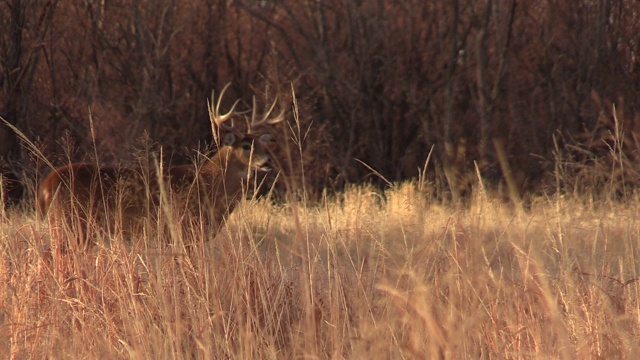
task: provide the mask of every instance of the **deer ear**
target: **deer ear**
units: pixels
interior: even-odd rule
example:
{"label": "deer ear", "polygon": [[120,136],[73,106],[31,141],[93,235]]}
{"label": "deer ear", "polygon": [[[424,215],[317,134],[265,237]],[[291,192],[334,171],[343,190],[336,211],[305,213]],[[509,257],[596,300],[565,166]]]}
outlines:
{"label": "deer ear", "polygon": [[236,136],[232,133],[225,133],[223,139],[223,146],[233,146],[236,140]]}
{"label": "deer ear", "polygon": [[275,140],[273,136],[269,134],[264,134],[259,137],[259,142],[263,145],[269,147],[273,146],[275,144]]}

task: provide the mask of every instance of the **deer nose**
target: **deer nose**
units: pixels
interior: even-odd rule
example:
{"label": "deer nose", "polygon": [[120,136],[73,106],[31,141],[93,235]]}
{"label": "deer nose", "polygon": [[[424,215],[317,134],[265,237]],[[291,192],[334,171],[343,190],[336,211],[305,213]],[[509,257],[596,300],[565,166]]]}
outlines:
{"label": "deer nose", "polygon": [[262,157],[254,159],[254,163],[252,167],[256,170],[261,171],[270,171],[272,168],[270,158],[265,156],[266,157]]}

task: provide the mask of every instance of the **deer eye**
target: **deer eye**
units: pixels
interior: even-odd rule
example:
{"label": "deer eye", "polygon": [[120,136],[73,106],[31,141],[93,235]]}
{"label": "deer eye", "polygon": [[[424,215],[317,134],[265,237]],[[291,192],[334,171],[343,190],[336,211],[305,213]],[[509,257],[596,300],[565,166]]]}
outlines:
{"label": "deer eye", "polygon": [[228,146],[233,146],[234,142],[236,142],[236,138],[234,134],[230,133],[226,133],[223,138],[223,145]]}

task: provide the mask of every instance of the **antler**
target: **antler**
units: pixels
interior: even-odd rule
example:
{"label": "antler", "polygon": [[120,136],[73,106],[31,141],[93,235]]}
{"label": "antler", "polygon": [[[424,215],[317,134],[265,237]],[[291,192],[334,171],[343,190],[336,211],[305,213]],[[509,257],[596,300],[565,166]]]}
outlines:
{"label": "antler", "polygon": [[234,134],[239,140],[244,136],[239,130],[235,129],[232,120],[230,126],[226,122],[236,114],[235,109],[240,100],[238,99],[235,101],[231,108],[227,113],[223,114],[220,113],[220,108],[224,94],[227,89],[232,83],[227,83],[221,91],[219,96],[215,105],[211,103],[215,101],[215,89],[212,92],[211,102],[208,102],[208,108],[214,142],[219,146],[222,144],[219,130],[221,129],[229,133]]}
{"label": "antler", "polygon": [[252,113],[251,122],[248,127],[248,133],[253,133],[251,132],[255,130],[266,125],[271,125],[279,123],[284,120],[284,108],[275,118],[269,118],[275,107],[278,99],[276,95],[276,98],[271,106],[262,117],[260,120],[256,120],[256,100],[253,96],[253,109]]}
{"label": "antler", "polygon": [[[231,108],[227,113],[221,114],[220,109],[223,97],[225,92],[232,83],[228,83],[222,90],[216,101],[215,100],[215,91],[213,91],[211,100],[208,104],[208,109],[214,137],[217,143],[218,133],[215,128],[217,127],[221,129],[232,133],[241,138],[246,135],[234,128],[232,121],[230,126],[225,123],[235,115],[247,114],[244,112],[236,112],[235,109],[240,100],[236,100]],[[251,134],[256,130],[263,126],[276,124],[282,122],[284,119],[284,108],[276,117],[270,118],[276,106],[278,98],[276,98],[273,103],[265,113],[258,121],[256,118],[256,109],[257,109],[255,96],[253,99],[253,106],[252,110],[251,121],[248,125],[246,134]],[[215,101],[215,105],[211,103]]]}
{"label": "antler", "polygon": [[[213,129],[214,125],[228,131],[235,132],[232,126],[228,126],[225,122],[231,118],[235,113],[235,108],[240,100],[236,100],[231,108],[228,112],[224,114],[220,114],[220,108],[223,96],[228,87],[232,84],[231,83],[227,83],[220,93],[220,94],[216,103],[215,106],[210,103],[208,105],[209,114]],[[214,101],[215,97],[215,89],[212,93],[212,97],[211,101]],[[214,130],[214,134],[216,133]]]}

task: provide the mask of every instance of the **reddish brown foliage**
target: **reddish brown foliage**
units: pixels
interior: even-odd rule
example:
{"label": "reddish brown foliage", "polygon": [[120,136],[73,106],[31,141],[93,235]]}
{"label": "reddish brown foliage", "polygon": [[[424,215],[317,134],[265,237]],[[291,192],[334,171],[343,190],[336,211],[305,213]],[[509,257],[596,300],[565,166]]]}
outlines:
{"label": "reddish brown foliage", "polygon": [[620,120],[629,135],[635,128],[640,99],[638,95],[637,42],[639,4],[609,0],[568,2],[556,1],[414,1],[392,2],[330,0],[304,3],[290,0],[262,1],[122,1],[110,2],[92,1],[38,2],[37,7],[17,0],[0,4],[1,21],[6,29],[0,39],[0,79],[3,116],[33,137],[43,138],[51,157],[62,152],[57,143],[65,130],[79,140],[79,149],[91,156],[94,142],[89,132],[89,108],[92,114],[98,156],[110,161],[127,161],[131,153],[128,146],[137,143],[145,131],[169,153],[195,147],[199,140],[207,140],[206,100],[212,90],[232,81],[234,93],[248,104],[257,92],[259,101],[270,102],[275,93],[286,94],[292,81],[299,99],[302,133],[311,128],[303,147],[309,183],[315,189],[368,179],[370,171],[353,160],[359,158],[391,181],[416,176],[433,145],[436,177],[447,178],[454,194],[457,180],[474,170],[473,161],[478,162],[482,174],[495,183],[503,179],[504,166],[499,166],[493,143],[503,144],[512,173],[538,188],[555,159],[553,134],[576,140],[578,134],[594,132],[603,116],[612,119],[612,113],[601,113],[615,103],[625,116]]}

